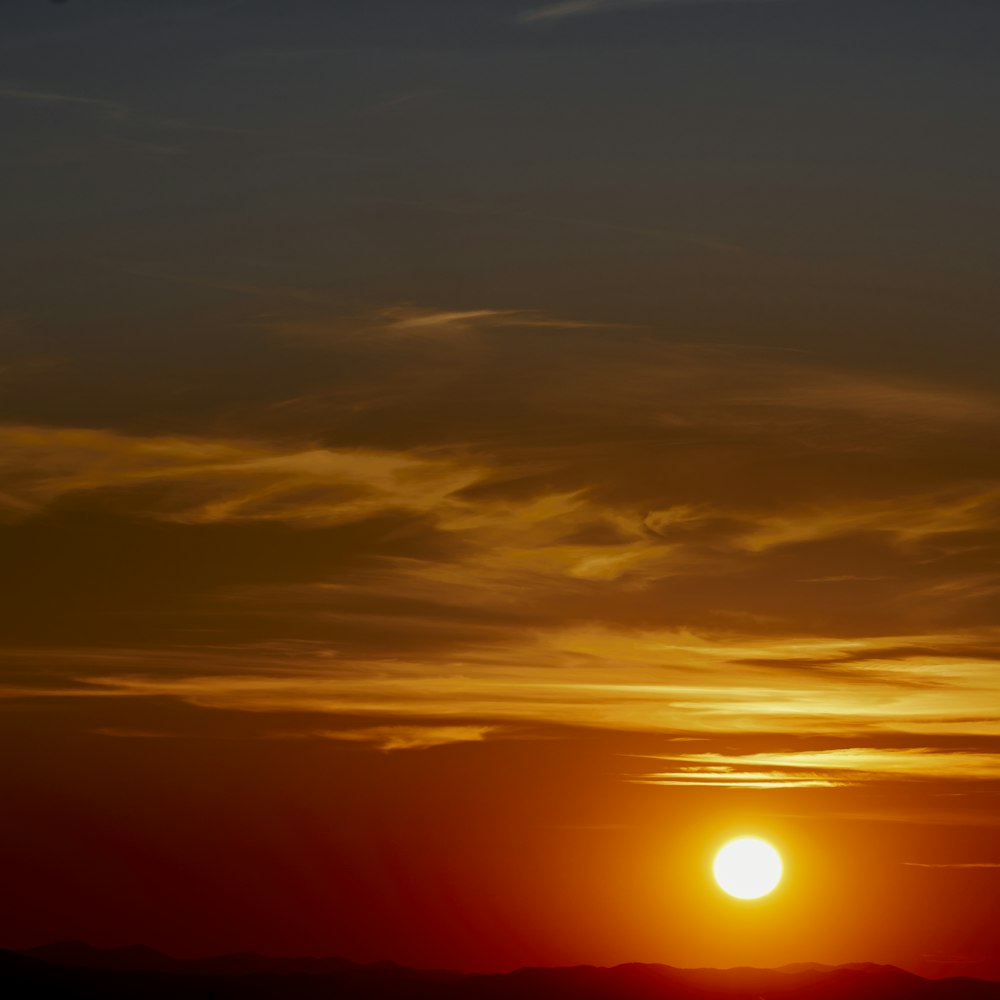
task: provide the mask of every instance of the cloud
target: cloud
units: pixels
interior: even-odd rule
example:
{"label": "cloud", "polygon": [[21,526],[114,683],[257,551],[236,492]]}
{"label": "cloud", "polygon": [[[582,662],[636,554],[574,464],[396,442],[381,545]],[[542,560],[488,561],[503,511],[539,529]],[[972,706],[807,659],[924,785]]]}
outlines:
{"label": "cloud", "polygon": [[905,866],[932,869],[1000,869],[1000,862],[975,862],[965,863],[957,862],[935,863],[909,862],[902,862]]}
{"label": "cloud", "polygon": [[881,417],[911,419],[934,413],[938,419],[949,422],[956,421],[985,422],[997,420],[1000,410],[994,397],[979,393],[959,393],[919,382],[860,376],[845,378],[843,373],[832,372],[826,375],[814,371],[804,384],[793,382],[756,400],[763,405],[772,404],[816,410],[842,411],[872,418]]}
{"label": "cloud", "polygon": [[528,10],[521,15],[519,20],[528,23],[557,21],[576,16],[605,13],[656,5],[685,6],[697,6],[713,4],[731,4],[736,5],[769,2],[778,2],[778,0],[560,0],[560,2],[551,3]]}
{"label": "cloud", "polygon": [[[0,87],[0,100],[74,109],[133,128],[188,132],[234,136],[272,136],[276,133],[201,122],[183,118],[161,116],[133,108],[121,102],[87,96],[13,86]],[[142,151],[175,154],[183,151],[167,146],[144,143],[130,143],[131,147]]]}
{"label": "cloud", "polygon": [[0,98],[17,101],[39,104],[64,105],[99,112],[108,116],[118,118],[127,116],[128,112],[124,106],[117,102],[84,96],[11,87],[0,88]]}
{"label": "cloud", "polygon": [[480,329],[485,325],[513,323],[523,314],[515,310],[494,310],[488,309],[449,311],[427,310],[408,308],[396,308],[385,312],[383,324],[375,327],[386,333],[399,335],[422,334],[442,334],[465,333]]}
{"label": "cloud", "polygon": [[489,334],[499,334],[512,330],[601,330],[604,324],[561,318],[522,309],[444,309],[410,305],[394,305],[374,312],[351,317],[337,317],[321,321],[287,322],[278,324],[275,331],[279,336],[320,345],[340,346],[357,343],[391,344],[408,341],[416,343],[439,341],[450,343],[461,340],[477,340]]}
{"label": "cloud", "polygon": [[661,758],[675,765],[672,769],[640,775],[629,780],[644,784],[716,788],[788,789],[818,787],[840,787],[875,781],[947,780],[952,781],[1000,781],[1000,754],[948,751],[930,748],[883,749],[863,748],[844,748],[831,750],[729,755],[713,753],[679,755]]}
{"label": "cloud", "polygon": [[481,479],[481,470],[452,460],[367,449],[308,448],[297,451],[248,441],[175,437],[133,437],[100,430],[9,426],[0,428],[0,453],[8,468],[8,511],[15,515],[29,508],[38,511],[63,498],[107,490],[134,491],[148,505],[146,514],[155,518],[191,524],[254,520],[334,524],[366,519],[388,510],[430,511],[447,506],[449,496]]}
{"label": "cloud", "polygon": [[143,729],[118,727],[101,727],[91,731],[96,735],[115,738],[132,739],[155,739],[175,737],[177,734],[159,731]]}
{"label": "cloud", "polygon": [[340,730],[322,730],[311,732],[290,734],[296,738],[316,738],[370,744],[383,751],[423,749],[459,743],[482,742],[497,731],[495,727],[480,725],[443,725],[437,726],[415,725],[388,725],[372,727]]}
{"label": "cloud", "polygon": [[[1000,692],[998,673],[985,665],[937,661],[934,685],[903,686],[893,675],[866,675],[866,663],[848,677],[823,671],[790,674],[779,667],[750,669],[733,659],[764,639],[730,634],[711,638],[676,632],[642,633],[593,628],[512,627],[499,622],[467,628],[457,640],[452,620],[428,618],[419,629],[419,615],[398,625],[384,608],[381,615],[335,615],[327,640],[175,648],[8,651],[5,658],[12,676],[2,693],[6,698],[169,698],[203,709],[269,714],[296,713],[371,719],[361,732],[382,739],[385,727],[487,727],[523,725],[708,737],[734,732],[776,735],[811,732],[884,739],[911,732],[982,734],[996,732],[995,719],[970,714],[978,705],[994,703]],[[752,755],[670,754],[671,768],[639,777],[661,783],[788,787],[828,787],[876,779],[1000,780],[1000,757],[986,753],[940,751],[930,742],[917,749],[857,749]],[[292,622],[298,631],[323,609],[307,605]],[[360,628],[359,639],[342,643],[341,632]],[[932,673],[930,664],[917,664],[917,673]],[[268,613],[262,602],[254,614]]]}
{"label": "cloud", "polygon": [[[995,458],[996,396],[939,381],[841,369],[794,352],[672,344],[651,330],[631,333],[519,309],[393,306],[354,317],[267,320],[266,348],[296,376],[263,380],[289,388],[309,368],[301,394],[261,398],[172,432],[38,422],[0,425],[0,581],[9,597],[2,690],[10,698],[166,698],[209,711],[315,714],[305,729],[343,732],[363,717],[371,746],[386,742],[385,727],[569,727],[706,738],[735,729],[748,734],[822,733],[862,746],[903,733],[932,748],[959,737],[986,745],[1000,725],[984,708],[1000,698],[1000,635],[995,624],[1000,497]],[[893,773],[890,757],[850,771],[825,758],[807,767],[763,761],[682,761],[678,782],[822,788]]]}

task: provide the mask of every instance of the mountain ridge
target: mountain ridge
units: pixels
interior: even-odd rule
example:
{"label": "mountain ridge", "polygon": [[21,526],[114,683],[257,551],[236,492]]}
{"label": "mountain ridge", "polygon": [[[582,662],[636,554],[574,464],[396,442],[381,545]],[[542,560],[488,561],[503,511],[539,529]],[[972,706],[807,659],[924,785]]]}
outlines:
{"label": "mountain ridge", "polygon": [[436,969],[413,969],[387,961],[364,964],[340,958],[263,956],[252,953],[234,953],[204,958],[176,958],[140,944],[102,950],[78,941],[62,941],[20,951],[0,951],[0,990],[9,998],[55,995],[80,1000],[122,1000],[140,995],[151,1000],[172,998],[226,1000],[275,998],[305,1000],[334,997],[338,1000],[663,1000],[947,1000],[1000,1000],[1000,982],[957,977],[928,979],[894,966],[863,962],[832,966],[815,963],[795,963],[777,968],[684,969],[655,963],[624,963],[616,966],[526,967],[499,973],[470,973]]}

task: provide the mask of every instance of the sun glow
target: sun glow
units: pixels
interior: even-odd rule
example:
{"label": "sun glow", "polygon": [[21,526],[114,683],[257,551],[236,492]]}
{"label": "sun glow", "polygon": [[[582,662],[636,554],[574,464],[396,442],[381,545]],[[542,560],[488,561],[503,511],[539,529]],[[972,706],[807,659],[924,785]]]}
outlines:
{"label": "sun glow", "polygon": [[783,867],[780,855],[769,843],[754,837],[743,837],[726,843],[716,854],[713,865],[713,872],[716,882],[722,890],[734,897],[747,900],[760,898],[771,892],[781,880]]}

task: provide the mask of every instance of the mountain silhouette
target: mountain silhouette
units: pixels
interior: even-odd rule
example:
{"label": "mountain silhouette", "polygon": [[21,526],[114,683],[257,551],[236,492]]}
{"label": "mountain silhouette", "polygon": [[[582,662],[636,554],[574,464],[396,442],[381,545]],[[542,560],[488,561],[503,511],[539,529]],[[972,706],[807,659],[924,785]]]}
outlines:
{"label": "mountain silhouette", "polygon": [[361,969],[365,967],[340,958],[290,958],[262,956],[252,953],[234,953],[203,959],[182,960],[174,958],[144,946],[132,946],[106,950],[98,949],[78,941],[62,941],[28,950],[21,954],[59,966],[114,971],[166,972],[184,974],[234,975],[299,973],[323,975]]}
{"label": "mountain silhouette", "polygon": [[523,968],[508,973],[470,974],[441,970],[415,970],[388,961],[365,965],[335,958],[277,958],[244,953],[201,959],[176,959],[141,945],[105,950],[69,940],[20,952],[0,951],[0,995],[10,1000],[57,997],[69,1000],[181,1000],[460,1000],[783,1000],[1000,1000],[1000,983],[964,978],[929,980],[892,966],[859,963],[837,966],[802,963],[775,969],[681,969],[655,964],[626,964],[613,967]]}

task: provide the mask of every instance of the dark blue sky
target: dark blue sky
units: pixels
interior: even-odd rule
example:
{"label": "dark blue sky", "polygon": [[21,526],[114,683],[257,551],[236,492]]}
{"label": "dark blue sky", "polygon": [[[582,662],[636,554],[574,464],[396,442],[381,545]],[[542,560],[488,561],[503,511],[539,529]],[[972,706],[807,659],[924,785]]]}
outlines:
{"label": "dark blue sky", "polygon": [[21,1],[3,12],[4,232],[0,246],[12,281],[7,307],[37,318],[61,342],[68,312],[81,322],[98,310],[108,337],[120,322],[213,303],[239,314],[249,300],[227,285],[259,287],[252,310],[270,289],[292,286],[347,311],[400,301],[469,308],[538,308],[611,321],[653,323],[686,340],[733,341],[862,353],[872,363],[979,368],[992,355],[997,206],[995,186],[1000,8],[988,0],[747,0],[605,5],[574,12],[572,5],[434,0],[163,2],[152,0]]}

